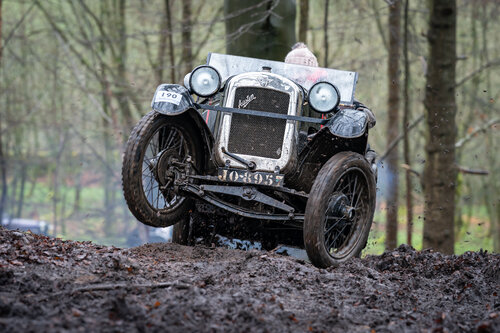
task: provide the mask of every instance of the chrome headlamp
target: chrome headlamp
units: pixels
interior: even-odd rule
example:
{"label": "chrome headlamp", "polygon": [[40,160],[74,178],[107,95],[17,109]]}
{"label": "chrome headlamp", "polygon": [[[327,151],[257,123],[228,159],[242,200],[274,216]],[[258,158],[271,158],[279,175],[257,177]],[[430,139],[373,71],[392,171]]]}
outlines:
{"label": "chrome headlamp", "polygon": [[308,99],[309,105],[316,111],[320,113],[329,113],[335,111],[338,106],[340,102],[340,94],[338,88],[332,84],[328,82],[318,82],[312,86],[309,92]]}
{"label": "chrome headlamp", "polygon": [[194,69],[189,77],[189,89],[193,91],[197,95],[203,97],[208,97],[218,92],[220,88],[221,84],[221,79],[220,75],[216,69],[210,66],[206,65],[202,65]]}

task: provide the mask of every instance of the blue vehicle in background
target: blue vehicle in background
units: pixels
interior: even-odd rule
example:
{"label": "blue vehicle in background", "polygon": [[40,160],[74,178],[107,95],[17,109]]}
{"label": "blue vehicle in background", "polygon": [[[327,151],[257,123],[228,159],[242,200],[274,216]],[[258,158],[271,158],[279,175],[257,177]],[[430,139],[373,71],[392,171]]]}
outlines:
{"label": "blue vehicle in background", "polygon": [[22,218],[13,218],[6,214],[4,214],[3,218],[2,216],[1,226],[7,229],[13,230],[26,231],[30,231],[35,234],[45,235],[49,234],[50,225],[46,222],[41,220],[28,219]]}

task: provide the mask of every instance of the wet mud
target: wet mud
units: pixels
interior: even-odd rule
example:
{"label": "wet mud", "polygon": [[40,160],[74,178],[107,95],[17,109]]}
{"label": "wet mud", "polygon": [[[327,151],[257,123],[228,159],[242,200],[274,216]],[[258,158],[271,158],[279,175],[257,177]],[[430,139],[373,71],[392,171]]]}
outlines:
{"label": "wet mud", "polygon": [[74,242],[0,229],[0,330],[8,332],[74,331],[133,332],[153,331],[172,332],[427,332],[500,332],[500,255],[481,252],[468,253],[458,256],[447,256],[430,251],[416,251],[406,245],[381,255],[352,260],[336,268],[318,269],[303,260],[263,251],[246,251],[198,246],[188,247],[168,243],[150,244],[130,249],[100,246],[89,242]]}

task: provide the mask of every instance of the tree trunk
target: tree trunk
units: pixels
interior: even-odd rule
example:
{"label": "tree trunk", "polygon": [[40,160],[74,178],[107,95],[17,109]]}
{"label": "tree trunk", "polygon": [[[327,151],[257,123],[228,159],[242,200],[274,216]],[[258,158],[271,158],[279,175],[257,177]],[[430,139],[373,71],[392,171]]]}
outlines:
{"label": "tree trunk", "polygon": [[324,50],[324,61],[323,65],[324,67],[328,67],[329,50],[328,31],[328,24],[329,4],[329,0],[325,0],[324,22],[323,28],[324,38],[323,46]]}
{"label": "tree trunk", "polygon": [[[105,158],[104,196],[104,203],[103,207],[104,213],[104,233],[108,238],[111,234],[112,226],[114,221],[113,208],[113,202],[114,194],[113,181],[114,175],[112,171],[109,167],[113,163],[112,154],[112,130],[110,130],[108,122],[103,117],[103,142]],[[111,103],[111,93],[109,84],[107,71],[104,70],[105,64],[101,61],[102,75],[100,79],[101,81],[101,86],[102,106],[104,113],[111,116],[113,124],[112,127],[115,128],[116,117],[113,116],[114,112]],[[101,2],[101,21],[106,22],[110,20],[111,13],[107,2]],[[102,42],[100,45],[99,51],[102,59],[106,56],[106,45]]]}
{"label": "tree trunk", "polygon": [[80,213],[81,207],[81,200],[82,184],[83,166],[85,162],[84,156],[85,154],[84,145],[80,145],[80,150],[78,154],[79,158],[79,166],[74,177],[75,181],[75,188],[74,186],[75,193],[74,197],[73,210],[71,214],[71,215],[75,215],[79,213]]}
{"label": "tree trunk", "polygon": [[[53,181],[52,179],[53,189],[52,205],[53,213],[53,235],[57,236],[58,227],[60,222],[63,223],[62,221],[63,217],[58,213],[58,205],[60,201],[60,195],[61,197],[60,188],[60,184],[62,164],[62,157],[67,141],[69,135],[69,131],[65,129],[64,133],[62,130],[59,134],[59,141],[57,149],[55,153],[55,167],[53,173]],[[54,81],[57,82],[57,80]]]}
{"label": "tree trunk", "polygon": [[156,80],[158,85],[163,82],[163,78],[165,63],[165,52],[167,48],[167,37],[170,32],[168,29],[168,14],[169,0],[164,0],[164,9],[160,24],[160,31],[158,51],[157,56],[156,65],[153,69],[156,76]]}
{"label": "tree trunk", "polygon": [[2,38],[1,40],[2,34],[2,4],[3,4],[2,0],[0,0],[0,65],[1,63],[3,51]]}
{"label": "tree trunk", "polygon": [[406,0],[404,10],[404,45],[403,49],[404,55],[404,103],[403,123],[404,139],[404,160],[408,168],[405,173],[406,200],[407,220],[407,226],[406,241],[408,245],[412,245],[413,208],[412,191],[411,168],[409,133],[408,129],[410,116],[410,102],[411,104],[410,95],[410,72],[408,48],[409,28],[409,6],[410,0]]}
{"label": "tree trunk", "polygon": [[224,15],[229,18],[225,21],[226,27],[226,43],[227,53],[235,55],[274,60],[283,61],[291,46],[296,42],[295,33],[295,20],[296,10],[295,1],[291,0],[250,0],[246,1],[234,0],[225,0],[224,5]]}
{"label": "tree trunk", "polygon": [[170,66],[170,82],[176,82],[175,67],[175,56],[173,42],[173,34],[171,16],[171,10],[170,6],[171,2],[169,0],[165,0],[165,12],[167,21],[168,35],[169,50]]}
{"label": "tree trunk", "polygon": [[182,5],[182,59],[184,63],[184,69],[181,74],[184,73],[188,73],[192,70],[193,66],[192,47],[192,34],[191,11],[191,0],[183,0]]}
{"label": "tree trunk", "polygon": [[[117,40],[118,48],[118,53],[114,60],[117,72],[119,82],[117,82],[117,89],[115,95],[123,117],[125,121],[126,130],[123,132],[127,133],[134,126],[135,120],[133,119],[128,97],[128,82],[126,69],[127,51],[126,17],[126,0],[119,0],[118,4],[115,3],[115,7],[114,12],[117,17],[115,27],[110,27],[111,31],[116,30],[118,41]],[[118,124],[115,129],[117,133],[117,139],[121,147],[123,137],[119,134]]]}
{"label": "tree trunk", "polygon": [[431,0],[430,5],[430,26],[428,34],[429,50],[427,79],[424,103],[426,109],[427,123],[426,152],[426,160],[423,178],[424,197],[425,201],[424,208],[424,227],[423,244],[424,248],[432,248],[437,251],[449,254],[454,253],[454,228],[455,190],[457,175],[457,170],[455,164],[455,151],[456,131],[455,117],[456,113],[455,92],[456,38],[456,0]]}
{"label": "tree trunk", "polygon": [[[3,217],[4,209],[7,196],[7,179],[6,174],[7,172],[5,159],[3,151],[2,128],[2,114],[0,111],[0,175],[2,187],[1,186],[0,201],[0,219],[4,218]],[[2,36],[2,0],[0,0],[0,73],[2,73],[2,57],[3,53]]]}
{"label": "tree trunk", "polygon": [[309,16],[309,0],[299,0],[300,2],[299,4],[300,8],[299,29],[299,41],[303,42],[303,43],[307,44],[307,33],[309,22],[308,18]]}
{"label": "tree trunk", "polygon": [[[109,167],[105,167],[104,188],[104,201],[103,205],[104,215],[104,233],[107,237],[111,236],[112,228],[114,221],[114,188],[113,183],[114,175],[112,171]],[[111,138],[109,131],[106,127],[107,124],[104,121],[103,138],[103,142],[106,166],[112,165],[113,161],[112,154],[113,156]]]}
{"label": "tree trunk", "polygon": [[17,206],[16,216],[21,217],[22,217],[22,213],[24,202],[25,192],[27,173],[27,169],[26,162],[23,160],[21,163],[21,169],[20,171],[21,175],[20,192],[18,197]]}
{"label": "tree trunk", "polygon": [[385,30],[384,30],[382,21],[380,15],[380,11],[378,7],[377,7],[381,1],[377,0],[373,0],[371,1],[371,5],[373,12],[373,17],[381,37],[384,48],[388,50],[388,46],[386,38]]}
{"label": "tree trunk", "polygon": [[[401,35],[400,31],[401,7],[401,0],[396,0],[389,8],[389,46],[388,69],[388,120],[387,141],[389,146],[399,135],[399,108],[400,96],[399,91],[400,87],[399,76],[399,60]],[[389,180],[387,198],[386,235],[386,249],[394,249],[397,245],[398,215],[398,188],[399,184],[398,177],[398,151],[396,147],[388,155],[386,159],[387,163],[387,170],[389,174]]]}

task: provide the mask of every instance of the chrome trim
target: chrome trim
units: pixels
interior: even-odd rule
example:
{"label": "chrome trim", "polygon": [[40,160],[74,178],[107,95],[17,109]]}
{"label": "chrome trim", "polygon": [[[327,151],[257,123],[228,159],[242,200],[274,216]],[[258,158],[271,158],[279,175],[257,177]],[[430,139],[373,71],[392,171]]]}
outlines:
{"label": "chrome trim", "polygon": [[[302,96],[300,87],[292,81],[282,76],[276,74],[264,72],[252,72],[238,75],[232,78],[226,88],[225,99],[223,105],[227,107],[233,107],[234,104],[235,92],[238,87],[253,87],[271,89],[290,94],[290,101],[288,109],[288,115],[294,115],[301,116]],[[277,166],[282,173],[292,169],[296,162],[298,135],[297,127],[299,121],[287,120],[282,146],[282,153],[279,159],[266,158],[252,155],[236,154],[247,161],[253,161],[256,165],[256,170],[261,171],[274,172]],[[228,147],[232,116],[232,113],[222,113],[215,154],[217,162],[221,165],[225,165],[228,159],[231,167],[242,168],[246,168],[245,165],[222,153],[221,147]]]}

